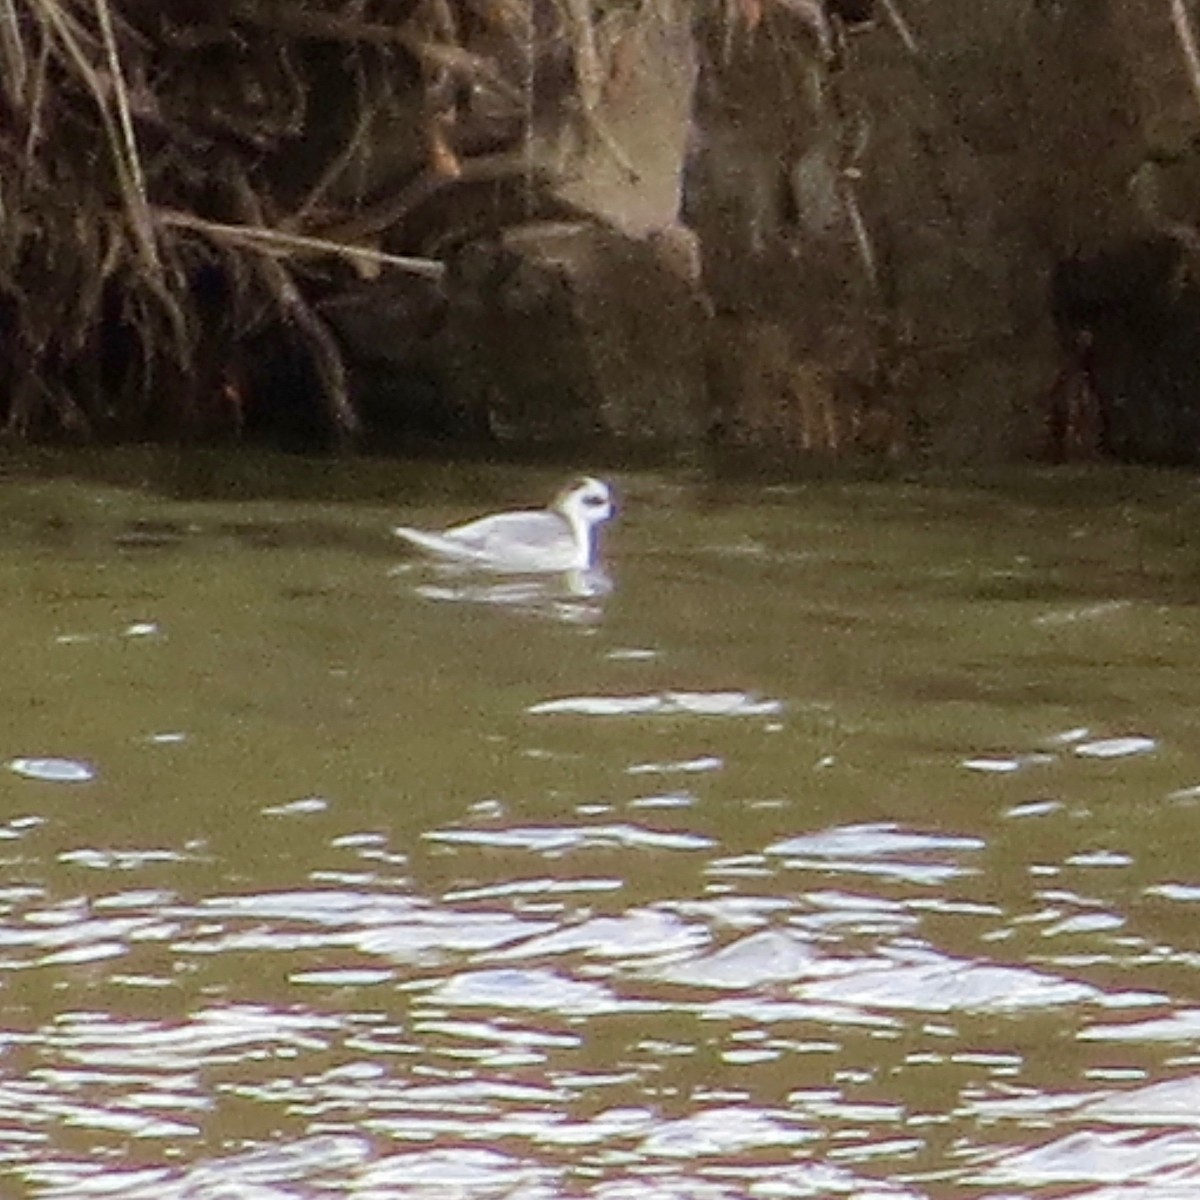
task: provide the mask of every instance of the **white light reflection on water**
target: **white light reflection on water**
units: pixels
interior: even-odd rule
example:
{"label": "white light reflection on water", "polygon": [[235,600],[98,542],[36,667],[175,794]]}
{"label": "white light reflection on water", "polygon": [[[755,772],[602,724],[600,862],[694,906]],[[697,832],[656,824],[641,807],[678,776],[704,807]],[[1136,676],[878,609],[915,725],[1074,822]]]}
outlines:
{"label": "white light reflection on water", "polygon": [[780,701],[737,691],[697,692],[669,691],[661,694],[643,695],[597,695],[564,697],[538,702],[526,710],[532,715],[571,715],[605,717],[675,716],[754,717],[780,714],[784,708]]}
{"label": "white light reflection on water", "polygon": [[18,757],[9,761],[8,768],[17,775],[30,779],[53,783],[81,783],[90,782],[96,778],[97,771],[91,764],[74,759],[51,757]]}

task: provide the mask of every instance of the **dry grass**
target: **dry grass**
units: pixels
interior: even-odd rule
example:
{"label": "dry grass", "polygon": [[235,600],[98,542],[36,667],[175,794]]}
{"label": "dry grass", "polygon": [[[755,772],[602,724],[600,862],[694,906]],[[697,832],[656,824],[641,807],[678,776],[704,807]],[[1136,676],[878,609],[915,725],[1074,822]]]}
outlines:
{"label": "dry grass", "polygon": [[[380,252],[378,239],[409,204],[472,172],[445,136],[456,92],[483,84],[521,113],[529,106],[520,81],[529,55],[508,52],[531,34],[528,0],[0,0],[0,428],[11,437],[68,434],[84,437],[118,437],[199,427],[238,429],[243,398],[238,392],[239,356],[255,334],[272,327],[304,349],[320,382],[331,431],[349,437],[357,426],[338,345],[312,306],[313,284],[384,270],[440,277],[441,265],[428,258]],[[428,146],[428,163],[388,194],[361,195],[349,203],[347,182],[369,152],[372,123],[390,109],[409,114],[414,142]],[[342,85],[343,118],[326,124],[344,131],[299,173],[280,168],[287,155],[305,144],[314,109],[323,114],[331,78]],[[469,49],[468,29],[483,30],[490,54]],[[478,171],[496,170],[494,154],[479,157]],[[563,0],[564,10],[578,24],[578,0]],[[425,104],[396,104],[415,91]]]}

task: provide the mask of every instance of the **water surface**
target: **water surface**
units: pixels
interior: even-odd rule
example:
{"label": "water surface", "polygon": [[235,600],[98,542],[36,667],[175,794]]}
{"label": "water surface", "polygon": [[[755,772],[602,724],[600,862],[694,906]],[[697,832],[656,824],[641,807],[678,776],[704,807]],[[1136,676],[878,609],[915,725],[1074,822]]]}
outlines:
{"label": "water surface", "polygon": [[297,1200],[309,1197],[738,1198],[1086,1197],[1090,1200],[1180,1200],[1200,1189],[1200,957],[1197,946],[1200,732],[1199,487],[1187,476],[1107,472],[905,482],[716,487],[680,477],[618,476],[624,512],[607,539],[611,594],[441,574],[389,541],[389,523],[437,524],[540,499],[559,482],[544,471],[293,463],[270,490],[149,469],[134,487],[128,459],[107,470],[11,469],[0,497],[0,624],[6,633],[0,749],[0,1167],[5,1196]]}

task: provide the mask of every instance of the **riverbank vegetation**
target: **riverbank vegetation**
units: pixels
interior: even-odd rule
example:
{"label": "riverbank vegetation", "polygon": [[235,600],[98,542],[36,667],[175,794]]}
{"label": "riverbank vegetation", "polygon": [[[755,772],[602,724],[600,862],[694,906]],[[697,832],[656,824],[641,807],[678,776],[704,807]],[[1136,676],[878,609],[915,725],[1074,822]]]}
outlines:
{"label": "riverbank vegetation", "polygon": [[[430,258],[395,252],[384,237],[398,212],[464,169],[445,135],[457,96],[483,78],[502,96],[512,92],[497,59],[466,50],[466,32],[489,21],[500,43],[526,34],[526,6],[449,0],[412,4],[285,0],[0,0],[0,426],[10,438],[53,437],[103,441],[178,433],[237,433],[246,420],[248,379],[263,356],[291,358],[312,394],[323,396],[323,422],[337,438],[351,438],[357,426],[341,351],[312,299],[331,281],[394,269],[436,280],[442,267]],[[389,175],[365,163],[381,121],[395,125],[394,138],[419,150]]]}

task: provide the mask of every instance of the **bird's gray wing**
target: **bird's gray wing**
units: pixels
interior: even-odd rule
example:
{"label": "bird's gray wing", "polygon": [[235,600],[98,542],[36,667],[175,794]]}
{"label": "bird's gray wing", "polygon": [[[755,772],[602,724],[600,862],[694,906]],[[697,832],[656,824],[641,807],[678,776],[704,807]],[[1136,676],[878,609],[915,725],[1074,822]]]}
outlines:
{"label": "bird's gray wing", "polygon": [[395,534],[430,552],[447,559],[488,569],[515,573],[561,571],[578,566],[578,549],[569,523],[559,515],[545,510],[492,515],[440,533],[403,527],[394,528]]}
{"label": "bird's gray wing", "polygon": [[570,525],[556,513],[531,511],[501,514],[482,518],[447,531],[443,536],[455,542],[471,553],[490,558],[504,558],[516,554],[547,552],[571,543]]}
{"label": "bird's gray wing", "polygon": [[452,541],[448,541],[445,535],[408,527],[398,526],[393,529],[394,535],[404,539],[418,547],[435,554],[457,557],[471,554]]}

